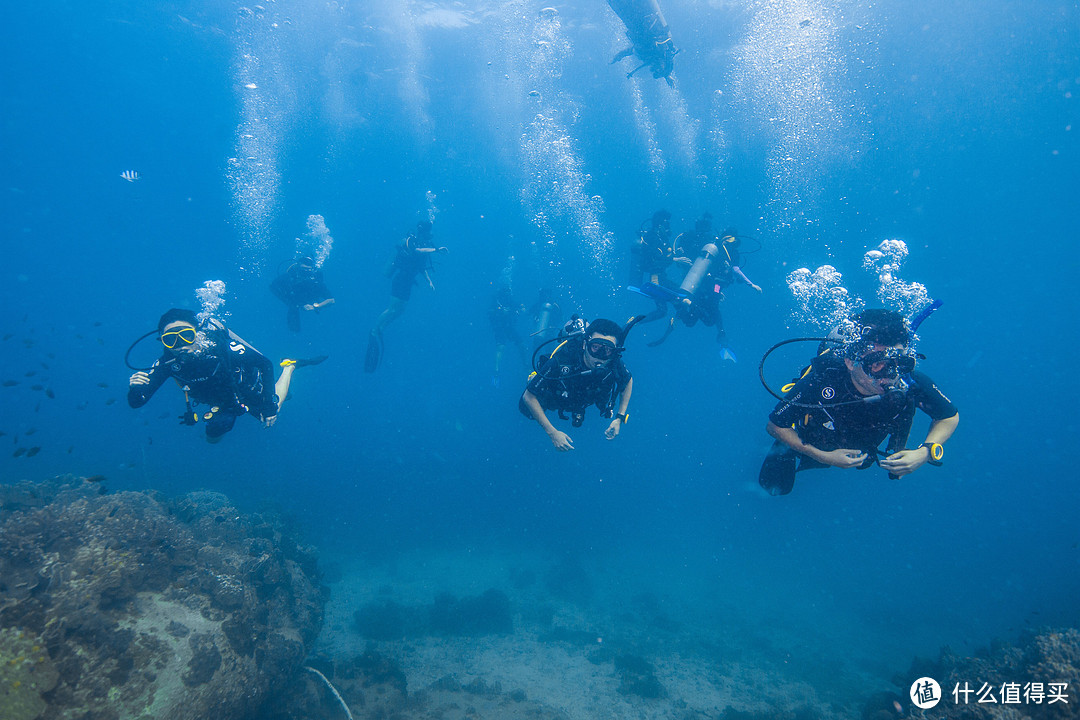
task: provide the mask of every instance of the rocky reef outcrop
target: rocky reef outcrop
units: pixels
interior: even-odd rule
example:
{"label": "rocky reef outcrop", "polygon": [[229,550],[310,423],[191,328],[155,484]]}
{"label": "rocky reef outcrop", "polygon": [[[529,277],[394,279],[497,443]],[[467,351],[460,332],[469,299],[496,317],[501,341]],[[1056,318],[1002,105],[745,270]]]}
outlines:
{"label": "rocky reef outcrop", "polygon": [[903,693],[916,678],[931,677],[941,685],[941,700],[936,706],[921,713],[927,718],[947,718],[953,720],[1064,720],[1080,718],[1080,630],[1072,628],[1042,630],[1028,635],[1013,643],[996,641],[989,646],[970,655],[959,655],[946,646],[936,660],[916,659],[908,671],[893,679]]}
{"label": "rocky reef outcrop", "polygon": [[320,629],[327,590],[320,585],[315,556],[276,518],[242,514],[221,494],[200,491],[173,500],[142,492],[105,493],[101,485],[76,478],[61,478],[48,482],[0,486],[0,693],[0,718],[19,720],[193,720],[212,717],[249,718],[277,700],[279,690],[293,683]]}

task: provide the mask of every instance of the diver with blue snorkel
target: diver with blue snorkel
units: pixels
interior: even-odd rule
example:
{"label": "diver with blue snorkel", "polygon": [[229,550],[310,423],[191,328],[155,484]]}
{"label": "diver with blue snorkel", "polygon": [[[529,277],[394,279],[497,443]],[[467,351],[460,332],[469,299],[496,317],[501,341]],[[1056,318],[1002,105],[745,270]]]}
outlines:
{"label": "diver with blue snorkel", "polygon": [[[867,469],[876,463],[894,478],[904,477],[926,464],[941,465],[944,454],[943,446],[956,430],[959,420],[958,410],[930,378],[915,368],[920,357],[911,347],[913,331],[940,303],[936,302],[909,323],[899,312],[871,308],[855,315],[825,338],[797,338],[776,344],[763,356],[759,370],[766,389],[781,400],[770,415],[766,430],[775,440],[759,471],[759,484],[772,495],[785,495],[792,491],[797,471],[828,467]],[[791,342],[820,341],[819,354],[797,380],[782,389],[782,396],[770,389],[764,378],[764,362],[775,349]],[[915,449],[906,449],[916,408],[930,416],[932,422],[923,442]],[[887,437],[889,441],[884,451],[877,449]]]}

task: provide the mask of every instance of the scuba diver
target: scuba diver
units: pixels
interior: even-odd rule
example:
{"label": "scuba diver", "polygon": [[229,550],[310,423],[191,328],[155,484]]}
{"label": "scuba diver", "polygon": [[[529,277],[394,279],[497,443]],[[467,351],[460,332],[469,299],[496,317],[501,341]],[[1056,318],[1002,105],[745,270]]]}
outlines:
{"label": "scuba diver", "polygon": [[[233,428],[236,418],[249,412],[267,427],[274,425],[281,406],[287,397],[293,373],[297,367],[320,364],[327,356],[306,360],[285,359],[281,361],[282,373],[275,383],[272,362],[217,320],[210,319],[200,325],[195,312],[174,308],[161,315],[156,332],[164,348],[162,356],[149,368],[139,369],[130,377],[128,401],[132,408],[142,407],[169,378],[174,379],[184,392],[187,405],[180,422],[190,426],[204,420],[207,442],[216,443]],[[198,413],[193,408],[197,403],[210,406],[206,412]]]}
{"label": "scuba diver", "polygon": [[[927,463],[940,466],[944,453],[943,446],[956,430],[959,420],[958,410],[929,377],[915,369],[917,356],[910,347],[913,332],[906,319],[894,310],[869,309],[854,316],[831,334],[820,346],[818,355],[798,380],[783,388],[785,394],[768,418],[767,431],[775,440],[761,467],[758,483],[772,495],[785,495],[792,491],[797,471],[828,467],[866,469],[876,462],[894,478],[905,476]],[[931,425],[923,443],[914,449],[906,449],[916,408],[931,416]],[[889,440],[884,452],[877,449],[886,436]],[[769,353],[780,345],[805,339],[788,340],[773,347]],[[911,325],[915,328],[925,315]]]}
{"label": "scuba diver", "polygon": [[335,302],[323,279],[322,272],[310,256],[302,256],[295,261],[282,273],[277,276],[271,284],[270,289],[287,307],[286,321],[290,331],[300,332],[300,310],[316,311]]}
{"label": "scuba diver", "polygon": [[534,330],[531,334],[534,338],[537,347],[545,342],[543,336],[546,332],[556,329],[561,321],[561,308],[555,301],[554,295],[550,288],[539,289],[537,300],[529,310],[534,324]]}
{"label": "scuba diver", "polygon": [[432,253],[448,253],[447,247],[435,247],[432,238],[432,223],[428,221],[417,222],[415,234],[410,234],[397,243],[395,254],[384,270],[384,275],[392,279],[390,304],[380,315],[370,333],[364,368],[366,372],[374,372],[380,363],[383,349],[382,334],[387,325],[401,315],[409,299],[417,277],[422,274],[431,290],[435,289],[429,273],[433,268],[431,261]]}
{"label": "scuba diver", "polygon": [[643,316],[638,316],[621,328],[611,320],[597,319],[585,326],[585,321],[574,316],[557,338],[551,339],[549,343],[561,341],[549,356],[542,357],[538,363],[539,348],[534,355],[534,370],[519,401],[519,410],[528,418],[535,420],[543,429],[556,449],[562,452],[574,450],[572,437],[556,428],[546,416],[545,410],[556,410],[561,419],[570,419],[574,428],[582,426],[586,407],[594,404],[601,410],[602,416],[611,420],[604,434],[609,441],[615,439],[628,419],[627,410],[632,391],[633,379],[621,358],[627,333]]}
{"label": "scuba diver", "polygon": [[523,367],[528,365],[525,346],[517,327],[518,317],[526,310],[523,304],[517,303],[513,297],[510,287],[503,285],[495,295],[489,317],[496,344],[495,365],[492,377],[492,386],[497,389],[501,384],[500,370],[502,358],[507,345],[511,344],[516,348]]}
{"label": "scuba diver", "polygon": [[[631,262],[630,287],[654,300],[657,308],[645,316],[644,322],[650,322],[664,318],[668,311],[667,300],[642,290],[642,288],[661,287],[670,290],[666,270],[676,261],[672,242],[670,224],[671,213],[662,209],[653,214],[648,228],[644,228],[644,221],[639,229],[639,237],[631,247]],[[644,277],[646,284],[638,286]]]}
{"label": "scuba diver", "polygon": [[627,74],[628,79],[647,65],[655,79],[663,77],[672,88],[674,84],[670,76],[673,70],[673,58],[678,52],[673,43],[671,34],[657,0],[607,0],[610,6],[623,22],[627,30],[626,35],[631,43],[630,47],[618,53],[611,62],[613,64],[624,58],[636,55],[641,61],[640,65]]}
{"label": "scuba diver", "polygon": [[[690,263],[690,267],[679,287],[678,294],[672,298],[676,312],[663,336],[648,345],[655,346],[664,342],[675,327],[676,319],[688,327],[693,327],[700,321],[704,326],[716,328],[716,341],[720,346],[721,358],[736,363],[736,356],[728,345],[720,305],[725,296],[723,291],[737,280],[761,294],[762,289],[750,280],[741,269],[740,240],[735,229],[725,229],[718,238],[712,229],[712,216],[707,212],[696,222],[694,230],[681,233],[676,240],[674,251],[677,261]],[[687,259],[695,247],[700,248],[693,263]]]}

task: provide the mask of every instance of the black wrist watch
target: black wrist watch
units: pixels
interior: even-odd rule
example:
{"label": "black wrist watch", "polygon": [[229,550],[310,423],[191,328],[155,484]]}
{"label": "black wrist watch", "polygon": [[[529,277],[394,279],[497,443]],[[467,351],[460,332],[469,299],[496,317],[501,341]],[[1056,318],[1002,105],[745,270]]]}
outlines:
{"label": "black wrist watch", "polygon": [[629,413],[624,414],[620,414],[616,413],[613,417],[620,420],[624,424],[628,423]]}
{"label": "black wrist watch", "polygon": [[930,443],[928,442],[923,444],[919,447],[927,448],[929,455],[928,462],[935,466],[942,466],[942,461],[944,453],[943,445],[936,443]]}

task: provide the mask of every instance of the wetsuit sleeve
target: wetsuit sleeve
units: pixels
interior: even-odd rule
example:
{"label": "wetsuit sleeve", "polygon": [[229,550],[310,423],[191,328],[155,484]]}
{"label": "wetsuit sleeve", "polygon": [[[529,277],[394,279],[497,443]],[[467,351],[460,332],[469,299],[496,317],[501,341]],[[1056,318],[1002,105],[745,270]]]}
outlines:
{"label": "wetsuit sleeve", "polygon": [[527,385],[526,389],[539,399],[544,392],[546,387],[550,382],[547,377],[547,374],[557,367],[550,358],[540,366],[539,371],[534,374],[530,379]]}
{"label": "wetsuit sleeve", "polygon": [[149,383],[145,385],[129,385],[128,402],[130,407],[135,408],[142,407],[171,375],[167,366],[162,364],[159,358],[148,372],[149,378]]}
{"label": "wetsuit sleeve", "polygon": [[933,380],[923,373],[915,371],[912,376],[918,389],[916,396],[916,406],[936,421],[952,417],[958,413],[956,406],[942,393]]}

